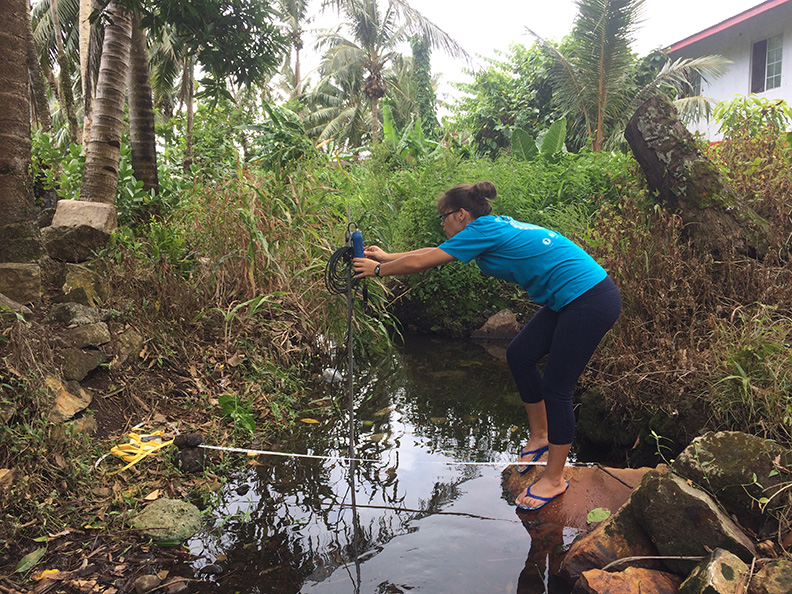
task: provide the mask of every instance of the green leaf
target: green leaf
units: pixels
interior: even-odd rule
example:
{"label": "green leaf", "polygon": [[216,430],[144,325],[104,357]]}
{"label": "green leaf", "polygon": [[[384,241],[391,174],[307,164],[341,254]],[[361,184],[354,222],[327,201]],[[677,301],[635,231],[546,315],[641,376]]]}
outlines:
{"label": "green leaf", "polygon": [[607,519],[611,516],[611,511],[603,508],[595,508],[588,512],[587,517],[587,524],[595,523],[603,521]]}
{"label": "green leaf", "polygon": [[13,573],[23,573],[29,570],[38,563],[47,551],[47,547],[41,547],[22,558],[16,567]]}
{"label": "green leaf", "polygon": [[557,156],[561,154],[564,149],[566,137],[566,118],[561,118],[553,123],[547,132],[542,142],[540,152],[543,158],[550,160],[554,160]]}
{"label": "green leaf", "polygon": [[536,142],[532,136],[527,131],[520,129],[515,129],[512,134],[511,141],[511,151],[513,156],[517,159],[527,161],[531,161],[537,156],[538,152]]}

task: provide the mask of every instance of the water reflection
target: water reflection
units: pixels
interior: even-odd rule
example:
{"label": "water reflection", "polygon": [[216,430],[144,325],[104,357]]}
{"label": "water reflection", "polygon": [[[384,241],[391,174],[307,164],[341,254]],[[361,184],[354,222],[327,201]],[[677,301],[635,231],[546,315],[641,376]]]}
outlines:
{"label": "water reflection", "polygon": [[[544,532],[540,526],[524,525],[502,493],[501,472],[505,461],[513,459],[527,432],[524,411],[504,361],[494,358],[476,343],[413,337],[391,358],[358,370],[355,426],[357,463],[298,458],[259,457],[260,466],[246,466],[231,480],[214,515],[214,525],[189,543],[196,557],[195,571],[208,564],[219,565],[224,572],[192,587],[192,591],[224,591],[246,593],[310,593],[487,592],[570,592],[566,586],[554,583],[547,573],[547,551],[565,542],[530,546],[533,534],[541,542]],[[348,423],[344,413],[321,419],[321,424],[299,427],[280,445],[284,451],[327,456],[346,456]],[[338,382],[331,388],[343,393],[347,382]],[[492,465],[467,465],[463,462],[497,462]],[[568,533],[562,538],[568,543],[576,534]],[[339,402],[347,402],[344,394],[336,393]]]}

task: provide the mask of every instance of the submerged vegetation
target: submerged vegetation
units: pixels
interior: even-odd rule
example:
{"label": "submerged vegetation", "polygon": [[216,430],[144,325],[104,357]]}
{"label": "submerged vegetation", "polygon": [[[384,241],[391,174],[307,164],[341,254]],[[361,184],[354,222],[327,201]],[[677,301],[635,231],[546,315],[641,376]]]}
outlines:
{"label": "submerged vegetation", "polygon": [[[206,33],[187,15],[154,12],[156,3],[141,2],[155,82],[158,191],[144,190],[129,130],[119,136],[117,193],[118,227],[107,246],[86,264],[102,281],[97,305],[106,310],[113,337],[134,329],[144,340],[126,367],[104,363],[81,383],[96,396],[82,416],[96,421],[93,433],[51,419],[54,383],[60,381],[62,342],[45,317],[61,294],[63,268],[52,259],[41,258],[43,297],[28,315],[0,304],[0,564],[28,577],[30,568],[16,565],[23,553],[44,553],[50,536],[69,529],[85,538],[97,531],[127,540],[126,517],[153,492],[209,499],[230,459],[220,456],[198,477],[180,477],[170,452],[148,459],[145,468],[106,477],[93,464],[138,422],[200,431],[216,443],[261,444],[311,414],[338,414],[339,406],[316,393],[317,378],[347,344],[347,303],[326,291],[324,273],[329,255],[344,243],[349,218],[362,230],[365,242],[398,252],[438,244],[444,239],[434,206],[437,195],[456,183],[490,180],[499,188],[494,212],[555,229],[581,243],[605,266],[623,292],[624,314],[582,377],[579,413],[605,419],[603,435],[585,431],[581,438],[638,462],[654,453],[657,434],[683,445],[704,429],[744,429],[792,447],[792,267],[792,151],[785,131],[790,123],[789,107],[752,98],[721,105],[714,113],[723,122],[724,142],[703,147],[740,199],[767,221],[769,242],[762,256],[732,253],[717,261],[688,243],[679,217],[655,202],[634,159],[624,150],[598,150],[621,142],[602,135],[621,126],[552,101],[552,59],[540,47],[515,46],[509,60],[479,74],[439,128],[421,89],[411,89],[411,61],[394,50],[409,30],[422,69],[430,48],[459,48],[403,1],[392,0],[381,15],[374,1],[330,3],[356,18],[367,48],[389,48],[388,63],[368,63],[354,39],[329,36],[321,82],[312,87],[286,57],[282,75],[244,87],[241,80],[268,65],[243,63],[198,84],[193,79],[194,56],[175,42],[180,40],[219,68],[217,53],[204,48]],[[515,286],[483,277],[475,266],[456,263],[418,275],[368,283],[368,301],[357,303],[354,334],[358,356],[380,356],[406,330],[464,336],[502,308],[510,308],[525,322],[535,308]],[[83,197],[88,144],[76,144],[60,104],[52,97],[52,122],[39,115],[33,126],[30,168],[39,214],[60,200]],[[49,68],[59,50],[47,34],[52,4],[42,0],[32,10],[40,60]],[[662,69],[659,56],[640,61],[619,44],[632,79],[622,97],[630,97]],[[279,2],[279,15],[290,14],[290,47],[298,53],[306,3]],[[60,2],[70,14],[67,50],[75,50],[75,3]],[[184,19],[181,35],[170,39],[170,19]],[[276,80],[286,84],[288,101],[277,101]],[[553,51],[576,48],[574,35]],[[271,41],[285,51],[287,38],[278,34]],[[69,80],[79,91],[80,75]]]}

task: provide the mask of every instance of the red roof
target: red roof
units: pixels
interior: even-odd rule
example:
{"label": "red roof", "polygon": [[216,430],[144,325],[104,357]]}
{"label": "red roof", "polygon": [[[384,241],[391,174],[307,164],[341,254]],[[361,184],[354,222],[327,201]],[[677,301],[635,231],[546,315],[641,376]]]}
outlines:
{"label": "red roof", "polygon": [[746,21],[766,11],[789,2],[791,0],[768,0],[758,5],[699,32],[673,44],[667,48],[666,53],[670,53],[676,51],[694,43]]}

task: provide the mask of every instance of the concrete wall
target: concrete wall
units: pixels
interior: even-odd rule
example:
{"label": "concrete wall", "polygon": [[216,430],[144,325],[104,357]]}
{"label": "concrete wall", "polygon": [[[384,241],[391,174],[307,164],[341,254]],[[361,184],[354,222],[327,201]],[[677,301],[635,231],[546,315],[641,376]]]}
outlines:
{"label": "concrete wall", "polygon": [[[792,105],[792,2],[769,10],[753,18],[687,46],[669,55],[671,59],[698,57],[717,54],[723,56],[733,62],[727,74],[715,80],[702,83],[702,95],[720,101],[733,99],[737,95],[746,95],[750,93],[752,43],[783,33],[783,48],[781,86],[757,95],[770,99],[783,99]],[[688,126],[691,131],[703,133],[711,141],[721,140],[717,123],[703,121]]]}

